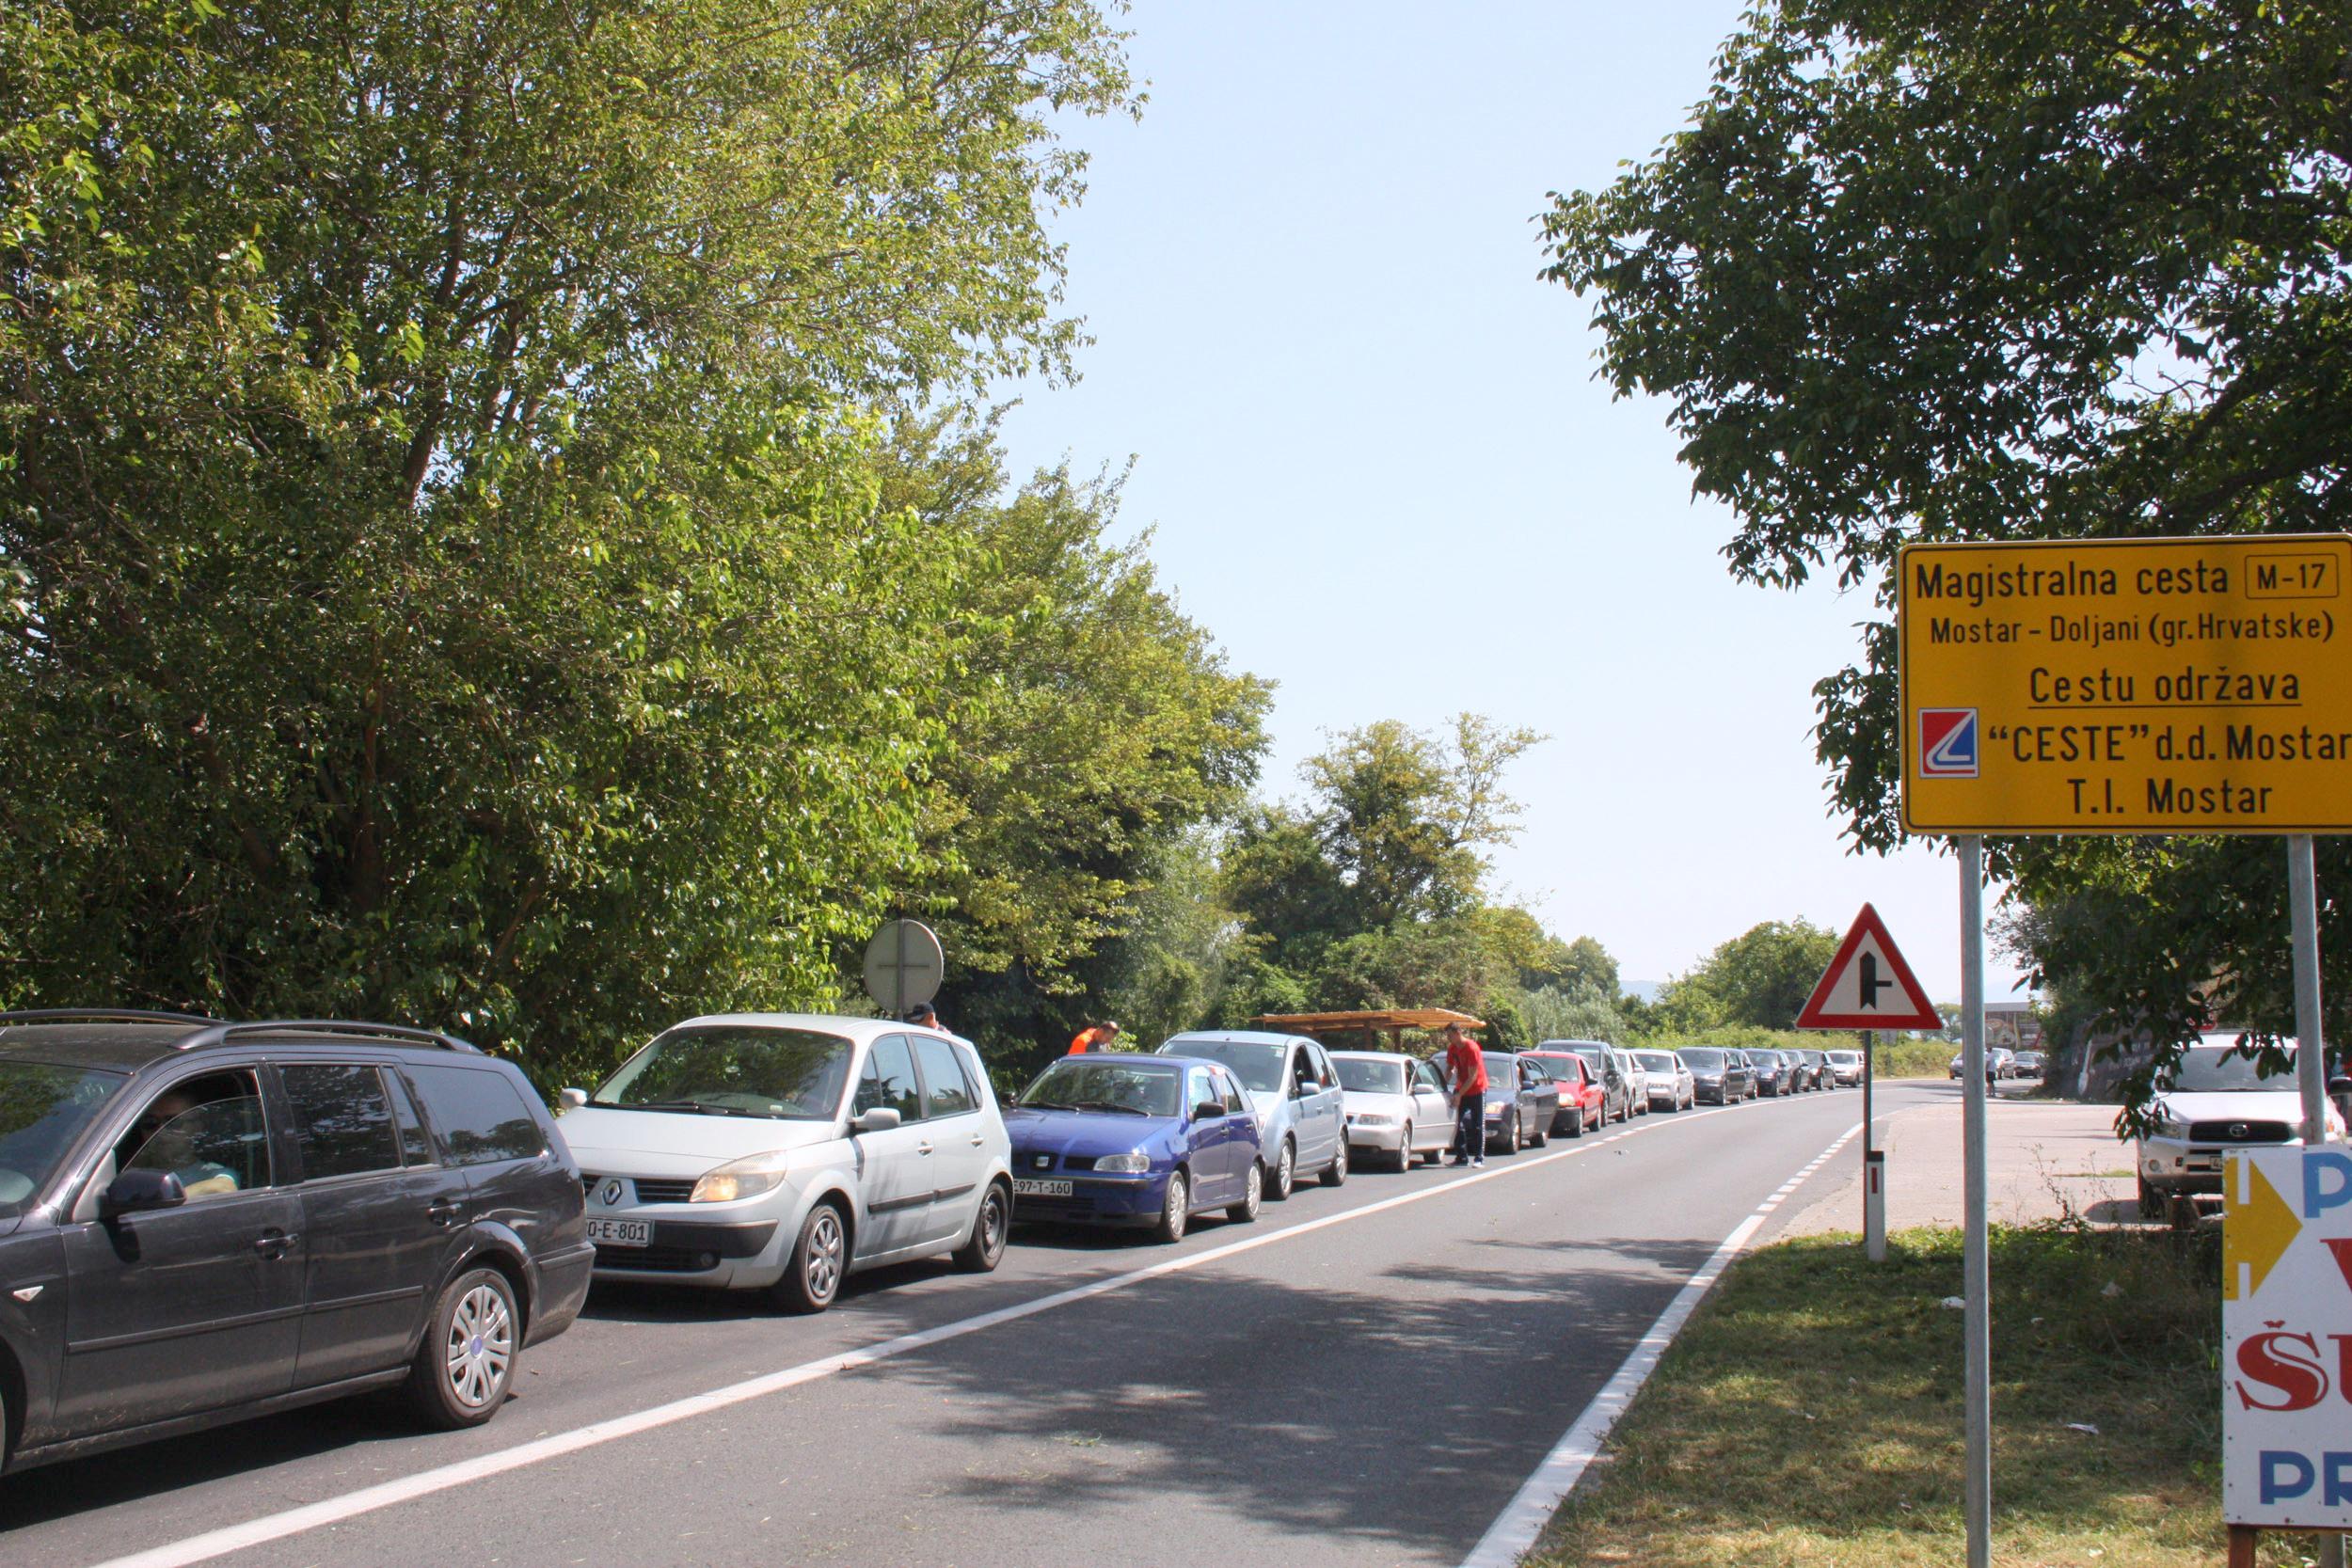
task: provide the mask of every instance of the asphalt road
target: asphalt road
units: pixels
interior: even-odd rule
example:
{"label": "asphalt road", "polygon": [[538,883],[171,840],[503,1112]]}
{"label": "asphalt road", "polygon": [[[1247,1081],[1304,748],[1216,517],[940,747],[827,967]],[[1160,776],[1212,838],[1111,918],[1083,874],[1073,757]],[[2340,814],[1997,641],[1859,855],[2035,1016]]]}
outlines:
{"label": "asphalt road", "polygon": [[[353,1401],[0,1480],[0,1560],[11,1564],[854,1564],[1048,1567],[1071,1562],[1456,1565],[1679,1290],[1740,1223],[1859,1118],[1860,1095],[1851,1090],[1646,1118],[1488,1164],[1484,1172],[1357,1173],[1338,1191],[1310,1185],[1250,1227],[1205,1220],[1176,1248],[1089,1233],[1021,1231],[999,1272],[976,1278],[926,1263],[858,1276],[831,1313],[813,1319],[772,1316],[756,1302],[682,1291],[597,1289],[577,1327],[526,1355],[515,1401],[485,1429],[423,1436],[384,1404]],[[1759,1243],[1843,1170],[1844,1154],[1768,1218]],[[1881,1092],[1883,1116],[1923,1094],[1899,1085]]]}

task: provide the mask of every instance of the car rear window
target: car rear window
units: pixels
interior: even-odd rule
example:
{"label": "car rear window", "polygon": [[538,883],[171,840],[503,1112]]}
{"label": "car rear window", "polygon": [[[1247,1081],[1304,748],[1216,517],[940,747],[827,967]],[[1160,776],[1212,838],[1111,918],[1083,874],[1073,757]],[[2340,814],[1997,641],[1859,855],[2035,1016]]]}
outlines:
{"label": "car rear window", "polygon": [[538,1120],[507,1076],[493,1069],[412,1065],[406,1071],[453,1164],[464,1165],[535,1157],[546,1150],[546,1139]]}

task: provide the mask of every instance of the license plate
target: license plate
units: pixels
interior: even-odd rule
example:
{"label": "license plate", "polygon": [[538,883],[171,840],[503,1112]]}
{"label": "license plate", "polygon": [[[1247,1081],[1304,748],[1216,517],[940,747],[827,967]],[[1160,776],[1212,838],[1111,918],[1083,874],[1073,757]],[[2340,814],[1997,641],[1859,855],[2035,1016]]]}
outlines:
{"label": "license plate", "polygon": [[1022,1196],[1068,1197],[1073,1195],[1073,1181],[1067,1180],[1016,1179],[1014,1184],[1016,1196]]}
{"label": "license plate", "polygon": [[653,1222],[646,1220],[591,1218],[586,1223],[588,1240],[595,1243],[610,1246],[643,1247],[651,1245]]}

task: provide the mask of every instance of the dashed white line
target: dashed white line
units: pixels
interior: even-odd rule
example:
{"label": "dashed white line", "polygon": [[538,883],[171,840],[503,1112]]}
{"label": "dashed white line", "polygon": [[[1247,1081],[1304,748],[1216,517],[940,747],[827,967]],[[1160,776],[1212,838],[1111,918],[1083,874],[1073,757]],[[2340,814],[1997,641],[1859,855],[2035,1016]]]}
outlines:
{"label": "dashed white line", "polygon": [[298,1507],[105,1560],[92,1568],[181,1568],[320,1528],[869,1366],[970,1334],[1209,1264],[1268,1245],[1595,1151],[1643,1131],[1691,1125],[1739,1106],[1678,1116],[1652,1129],[1631,1126],[1562,1149],[1478,1171],[1321,1218],[1268,1231],[951,1323],[757,1376],[673,1402]]}
{"label": "dashed white line", "polygon": [[1613,1425],[1645,1382],[1662,1354],[1714,1282],[1785,1200],[1863,1130],[1857,1122],[1782,1185],[1735,1227],[1702,1267],[1692,1275],[1616,1371],[1514,1497],[1463,1562],[1462,1568],[1511,1568],[1534,1544],[1558,1503],[1571,1492],[1602,1446]]}

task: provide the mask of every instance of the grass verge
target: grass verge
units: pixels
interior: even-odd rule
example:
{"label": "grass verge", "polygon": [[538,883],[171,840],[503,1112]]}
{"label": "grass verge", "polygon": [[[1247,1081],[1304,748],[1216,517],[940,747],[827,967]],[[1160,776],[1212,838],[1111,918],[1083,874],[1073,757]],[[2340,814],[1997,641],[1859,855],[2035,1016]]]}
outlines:
{"label": "grass verge", "polygon": [[[1613,1435],[1607,1453],[1527,1560],[1531,1564],[1871,1568],[1963,1560],[1963,1313],[1941,1304],[1962,1291],[1962,1243],[1958,1231],[1921,1230],[1892,1237],[1886,1263],[1869,1265],[1851,1237],[1811,1237],[1768,1247],[1735,1265],[1694,1316]],[[1994,1229],[1992,1240],[1995,1563],[2115,1568],[2206,1568],[2220,1561],[2218,1237],[2052,1227]],[[2265,1539],[2264,1564],[2302,1562],[2290,1542]]]}

